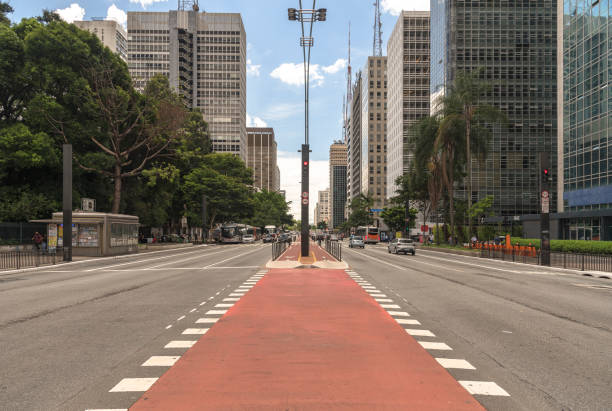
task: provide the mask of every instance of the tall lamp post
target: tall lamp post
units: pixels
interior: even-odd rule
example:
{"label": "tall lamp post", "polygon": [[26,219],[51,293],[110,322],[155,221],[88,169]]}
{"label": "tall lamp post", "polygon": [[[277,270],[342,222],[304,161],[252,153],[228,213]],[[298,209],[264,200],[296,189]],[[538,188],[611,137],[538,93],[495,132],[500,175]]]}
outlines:
{"label": "tall lamp post", "polygon": [[291,8],[288,9],[288,17],[290,21],[299,21],[301,24],[301,32],[300,45],[303,49],[304,67],[305,93],[305,144],[303,144],[301,149],[302,157],[302,180],[301,209],[301,256],[306,258],[309,254],[309,214],[308,210],[309,204],[309,100],[309,70],[311,51],[314,41],[312,36],[313,26],[315,21],[326,21],[327,8],[315,9],[316,0],[312,0],[312,9],[302,9],[302,0],[299,0],[299,9]]}

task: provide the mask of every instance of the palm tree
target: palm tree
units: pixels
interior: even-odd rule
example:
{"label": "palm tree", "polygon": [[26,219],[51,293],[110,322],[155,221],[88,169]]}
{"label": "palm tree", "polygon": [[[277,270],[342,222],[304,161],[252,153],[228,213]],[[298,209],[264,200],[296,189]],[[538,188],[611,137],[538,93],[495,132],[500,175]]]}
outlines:
{"label": "palm tree", "polygon": [[[444,115],[444,122],[456,125],[463,123],[462,128],[465,145],[465,155],[467,174],[467,192],[468,210],[472,205],[472,153],[482,158],[486,155],[488,141],[491,133],[486,126],[496,123],[505,122],[506,116],[497,107],[481,102],[491,88],[490,84],[480,79],[484,69],[479,69],[471,72],[459,72],[448,94],[441,99]],[[469,219],[469,235],[472,235],[472,219]]]}

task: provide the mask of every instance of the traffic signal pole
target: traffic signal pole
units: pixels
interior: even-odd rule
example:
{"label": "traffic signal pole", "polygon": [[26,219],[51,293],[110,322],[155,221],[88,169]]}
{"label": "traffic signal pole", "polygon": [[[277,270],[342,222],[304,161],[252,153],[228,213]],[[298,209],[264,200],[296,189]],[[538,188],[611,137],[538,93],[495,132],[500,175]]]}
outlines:
{"label": "traffic signal pole", "polygon": [[309,233],[310,229],[309,222],[309,152],[309,144],[303,144],[301,149],[302,157],[302,173],[301,177],[302,193],[301,200],[302,198],[301,211],[301,256],[306,258],[309,254]]}
{"label": "traffic signal pole", "polygon": [[541,244],[540,248],[541,256],[541,265],[550,266],[550,187],[550,183],[552,179],[550,165],[549,153],[540,153],[540,165],[541,169],[540,178],[541,195],[540,234]]}

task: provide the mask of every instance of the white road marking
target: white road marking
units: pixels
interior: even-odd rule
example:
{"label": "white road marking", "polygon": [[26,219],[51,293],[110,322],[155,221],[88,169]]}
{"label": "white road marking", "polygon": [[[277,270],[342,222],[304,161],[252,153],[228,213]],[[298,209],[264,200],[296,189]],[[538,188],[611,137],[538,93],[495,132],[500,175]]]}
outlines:
{"label": "white road marking", "polygon": [[382,308],[402,308],[399,305],[395,304],[380,304]]}
{"label": "white road marking", "polygon": [[182,334],[185,335],[202,335],[206,333],[209,329],[210,328],[187,328],[189,329],[185,329]]}
{"label": "white road marking", "polygon": [[230,293],[229,296],[232,297],[240,297],[244,296],[244,293]]}
{"label": "white road marking", "polygon": [[431,350],[452,350],[452,348],[447,345],[448,344],[437,342],[428,342],[418,341],[418,342],[423,348]]}
{"label": "white road marking", "polygon": [[177,340],[173,341],[171,341],[163,348],[190,348],[198,341],[184,340]]}
{"label": "white road marking", "polygon": [[436,358],[436,361],[445,368],[450,369],[465,369],[474,370],[477,369],[468,362],[468,361],[461,359]]}
{"label": "white road marking", "polygon": [[[141,263],[149,261],[157,261],[161,259],[164,259],[201,252],[203,250],[194,250],[196,251],[191,251],[183,253],[178,253],[167,256],[153,258],[141,260],[132,261],[124,263],[107,266],[99,267],[87,270],[84,272],[89,272],[93,271],[102,270],[115,267],[133,264]],[[162,251],[166,252],[171,250],[160,250],[152,253],[162,252]],[[205,256],[212,255],[205,252]]]}
{"label": "white road marking", "polygon": [[221,304],[216,304],[215,307],[218,308],[228,308],[233,307],[234,304],[224,303],[219,303]]}
{"label": "white road marking", "polygon": [[[183,263],[183,262],[192,260],[204,257],[204,256],[208,257],[208,256],[221,253],[227,251],[225,250],[221,250],[223,251],[219,251],[211,253],[197,255],[193,257],[185,258],[180,260],[179,263]],[[146,268],[150,269],[155,269],[166,266],[170,264],[174,264],[178,262],[171,261],[173,262],[168,262],[159,264],[152,266]]]}
{"label": "white road marking", "polygon": [[371,294],[374,293],[381,293],[382,291],[375,289],[373,290],[364,290],[367,292]]}
{"label": "white road marking", "polygon": [[264,247],[253,247],[255,248],[251,250],[244,253],[238,254],[226,259],[220,261],[209,265],[202,268],[206,269],[214,266],[227,261],[258,251]]}
{"label": "white road marking", "polygon": [[205,315],[223,315],[228,312],[227,311],[227,310],[208,310]]}
{"label": "white road marking", "polygon": [[[218,292],[214,295],[218,295],[221,293],[219,292]],[[214,298],[212,297],[210,298],[208,299],[210,299]]]}
{"label": "white road marking", "polygon": [[375,298],[375,302],[376,301],[380,303],[381,302],[385,303],[389,302],[393,302],[393,300],[392,299],[384,298]]}
{"label": "white road marking", "polygon": [[362,286],[362,288],[367,289],[374,289],[377,287],[373,286],[369,285],[371,286]]}
{"label": "white road marking", "polygon": [[415,336],[434,337],[436,336],[429,330],[413,329],[405,329],[406,332],[410,335]]}
{"label": "white road marking", "polygon": [[379,294],[370,294],[371,297],[387,297],[387,295],[386,294],[382,294],[378,293]]}
{"label": "white road marking", "polygon": [[243,295],[250,290],[247,289],[236,289],[235,288],[234,293],[243,293]]}
{"label": "white road marking", "polygon": [[215,323],[220,319],[218,318],[201,318],[197,320],[196,323],[202,324],[203,323]]}
{"label": "white road marking", "polygon": [[418,320],[410,319],[395,319],[396,322],[398,322],[398,324],[409,325],[421,325],[421,324]]}
{"label": "white road marking", "polygon": [[108,392],[142,392],[146,391],[156,382],[158,378],[124,378],[115,386]]}
{"label": "white road marking", "polygon": [[401,311],[387,311],[389,315],[394,316],[408,317],[410,316],[409,313]]}
{"label": "white road marking", "polygon": [[251,285],[241,285],[237,288],[248,289],[250,289],[254,287]]}
{"label": "white road marking", "polygon": [[237,297],[234,297],[230,298],[224,298],[223,301],[231,301],[236,302],[240,300],[241,299]]}
{"label": "white road marking", "polygon": [[190,313],[192,313],[196,311],[198,309],[195,308],[191,310],[190,309]]}
{"label": "white road marking", "polygon": [[173,366],[180,357],[181,356],[152,356],[146,361],[141,365],[143,366]]}
{"label": "white road marking", "polygon": [[505,391],[494,382],[480,381],[458,381],[470,394],[475,395],[507,396],[511,395]]}
{"label": "white road marking", "polygon": [[511,334],[513,333],[511,331],[503,330],[502,329],[502,333]]}
{"label": "white road marking", "polygon": [[182,321],[181,320],[187,317],[184,315],[180,317],[176,320],[178,321]]}
{"label": "white road marking", "polygon": [[84,411],[128,411],[128,409],[88,409]]}
{"label": "white road marking", "polygon": [[204,301],[199,304],[201,306],[202,306],[206,304],[206,301]]}

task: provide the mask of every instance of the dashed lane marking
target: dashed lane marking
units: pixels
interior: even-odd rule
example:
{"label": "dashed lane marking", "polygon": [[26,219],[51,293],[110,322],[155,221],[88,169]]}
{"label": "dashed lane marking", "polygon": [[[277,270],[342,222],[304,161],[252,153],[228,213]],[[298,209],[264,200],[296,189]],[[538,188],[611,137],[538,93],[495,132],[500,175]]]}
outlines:
{"label": "dashed lane marking", "polygon": [[223,315],[227,313],[227,310],[208,310],[205,315]]}
{"label": "dashed lane marking", "polygon": [[421,325],[421,324],[418,320],[412,319],[395,319],[398,324],[407,325]]}
{"label": "dashed lane marking", "polygon": [[206,333],[209,329],[210,328],[187,328],[181,333],[184,335],[202,335]]}
{"label": "dashed lane marking", "polygon": [[180,321],[184,319],[185,318],[187,317],[184,315],[180,317],[176,320],[179,321]]}
{"label": "dashed lane marking", "polygon": [[176,341],[171,341],[163,347],[168,349],[172,348],[189,348],[193,346],[197,341],[187,340],[174,340]]}
{"label": "dashed lane marking", "polygon": [[190,310],[190,313],[192,313],[196,311],[198,309],[196,308],[192,308],[194,309]]}
{"label": "dashed lane marking", "polygon": [[436,357],[436,361],[445,368],[450,369],[462,369],[475,370],[476,368],[467,361],[462,359],[437,358]]}
{"label": "dashed lane marking", "polygon": [[240,297],[244,296],[244,293],[230,293],[229,296],[232,297]]}
{"label": "dashed lane marking", "polygon": [[377,293],[381,293],[382,291],[376,289],[372,290],[364,290],[370,294]]}
{"label": "dashed lane marking", "polygon": [[217,304],[216,303],[215,308],[228,308],[233,307],[234,304],[224,303],[219,303],[221,304]]}
{"label": "dashed lane marking", "polygon": [[384,298],[375,298],[375,302],[376,301],[380,303],[383,302],[381,303],[393,302],[393,300],[392,299]]}
{"label": "dashed lane marking", "polygon": [[395,304],[380,304],[382,308],[392,308],[397,309],[402,308],[399,305]]}
{"label": "dashed lane marking", "polygon": [[142,392],[146,391],[156,382],[158,378],[124,378],[108,392]]}
{"label": "dashed lane marking", "polygon": [[458,381],[470,394],[475,395],[507,396],[511,395],[508,393],[494,382],[482,381]]}
{"label": "dashed lane marking", "polygon": [[172,325],[169,325],[164,328],[167,330],[169,329],[172,328]]}
{"label": "dashed lane marking", "polygon": [[406,312],[400,311],[387,311],[389,315],[393,316],[408,317],[410,316],[410,314]]}
{"label": "dashed lane marking", "polygon": [[141,365],[146,367],[155,366],[162,366],[169,367],[173,366],[180,357],[181,356],[152,356],[146,361]]}
{"label": "dashed lane marking", "polygon": [[387,295],[385,294],[370,294],[371,297],[387,297]]}
{"label": "dashed lane marking", "polygon": [[452,350],[452,348],[447,345],[447,344],[439,342],[430,342],[418,341],[419,344],[424,348],[430,350]]}
{"label": "dashed lane marking", "polygon": [[435,333],[434,335],[430,330],[412,329],[405,329],[405,330],[409,335],[414,336],[431,337],[435,337]]}

